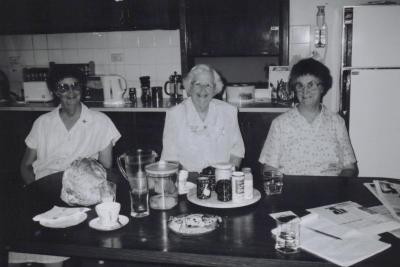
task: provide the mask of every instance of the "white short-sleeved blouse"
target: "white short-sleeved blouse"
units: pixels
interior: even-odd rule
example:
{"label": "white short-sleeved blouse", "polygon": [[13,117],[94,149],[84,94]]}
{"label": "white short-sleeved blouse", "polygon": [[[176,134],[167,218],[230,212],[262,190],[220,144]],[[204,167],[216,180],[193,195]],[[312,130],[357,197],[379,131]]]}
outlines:
{"label": "white short-sleeved blouse", "polygon": [[25,140],[27,147],[37,150],[37,158],[32,164],[36,179],[39,179],[50,174],[64,170],[75,160],[80,157],[87,157],[97,159],[100,151],[104,149],[111,143],[114,145],[121,136],[112,121],[104,114],[100,112],[88,109],[86,105],[82,104],[82,109],[80,117],[73,127],[68,131],[61,119],[59,113],[60,106],[52,111],[42,115],[35,121],[31,130]]}
{"label": "white short-sleeved blouse", "polygon": [[225,102],[215,99],[211,100],[208,113],[206,119],[202,122],[196,110],[190,97],[187,100],[167,111],[163,136],[163,149],[161,159],[166,160],[179,161],[187,170],[200,172],[204,168],[219,162],[228,162],[231,155],[243,158],[245,150],[243,141],[239,127],[237,115],[237,108]]}
{"label": "white short-sleeved blouse", "polygon": [[339,115],[330,111],[323,105],[321,111],[311,124],[301,115],[296,107],[279,116],[273,121],[259,159],[259,163],[265,163],[273,167],[278,168],[285,174],[298,175],[338,175],[344,166],[357,162],[356,160],[344,121]]}

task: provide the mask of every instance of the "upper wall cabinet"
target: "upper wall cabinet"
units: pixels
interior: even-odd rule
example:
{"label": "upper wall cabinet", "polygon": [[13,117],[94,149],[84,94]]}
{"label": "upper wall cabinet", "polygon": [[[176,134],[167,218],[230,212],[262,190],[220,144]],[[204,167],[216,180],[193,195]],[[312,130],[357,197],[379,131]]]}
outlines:
{"label": "upper wall cabinet", "polygon": [[138,30],[161,29],[179,29],[179,19],[178,0],[125,0],[116,2],[115,0],[0,0],[0,33],[4,34],[41,33],[89,32],[95,31]]}
{"label": "upper wall cabinet", "polygon": [[267,55],[276,56],[282,53],[284,38],[287,34],[289,5],[288,0],[228,0],[224,1],[204,0],[186,0],[186,29],[188,38],[187,45],[187,52],[189,56],[252,56]]}

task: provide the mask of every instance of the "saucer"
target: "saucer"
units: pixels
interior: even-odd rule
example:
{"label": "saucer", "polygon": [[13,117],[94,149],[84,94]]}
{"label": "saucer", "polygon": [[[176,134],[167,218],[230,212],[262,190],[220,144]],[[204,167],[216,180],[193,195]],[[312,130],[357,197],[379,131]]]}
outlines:
{"label": "saucer", "polygon": [[115,225],[107,226],[100,224],[100,219],[101,218],[97,217],[93,219],[89,222],[89,227],[101,231],[109,231],[116,230],[124,226],[129,222],[129,218],[123,215],[119,215],[118,221],[121,222],[119,223],[117,222]]}

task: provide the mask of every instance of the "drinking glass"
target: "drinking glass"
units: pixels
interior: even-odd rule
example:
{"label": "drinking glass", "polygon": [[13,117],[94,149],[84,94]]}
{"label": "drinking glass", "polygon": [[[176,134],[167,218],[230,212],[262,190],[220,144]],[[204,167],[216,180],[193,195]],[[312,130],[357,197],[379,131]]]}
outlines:
{"label": "drinking glass", "polygon": [[149,196],[148,183],[147,179],[145,175],[138,175],[134,177],[128,177],[128,179],[130,186],[131,216],[135,218],[139,218],[147,216],[150,214],[149,207]]}
{"label": "drinking glass", "polygon": [[279,194],[282,192],[283,184],[283,174],[278,170],[268,170],[263,172],[263,182],[265,193],[268,195],[272,195]]}
{"label": "drinking glass", "polygon": [[283,215],[276,218],[275,219],[277,225],[276,232],[276,238],[275,249],[280,252],[286,254],[299,252],[300,240],[300,218],[293,214],[291,215]]}

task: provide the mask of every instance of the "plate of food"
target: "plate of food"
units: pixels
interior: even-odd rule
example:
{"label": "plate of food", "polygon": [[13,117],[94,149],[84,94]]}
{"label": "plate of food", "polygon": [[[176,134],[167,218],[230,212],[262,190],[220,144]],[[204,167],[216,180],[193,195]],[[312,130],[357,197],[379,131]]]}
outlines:
{"label": "plate of food", "polygon": [[188,201],[194,204],[205,207],[212,208],[237,208],[247,206],[253,204],[257,202],[261,199],[261,194],[257,189],[253,189],[253,198],[251,199],[245,199],[240,202],[234,202],[231,200],[226,202],[218,200],[217,195],[218,194],[214,191],[211,192],[211,197],[207,199],[199,199],[197,196],[197,187],[192,189],[188,192],[187,197]]}
{"label": "plate of food", "polygon": [[168,221],[168,225],[169,229],[175,233],[188,236],[199,235],[205,234],[213,231],[218,228],[223,219],[220,216],[208,214],[201,214],[197,213],[195,214],[185,214],[177,216],[171,216]]}

